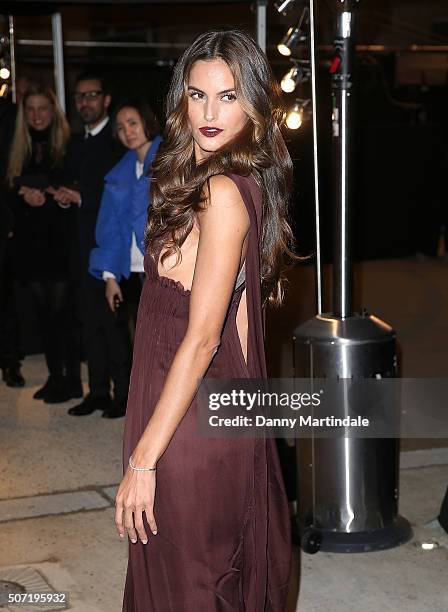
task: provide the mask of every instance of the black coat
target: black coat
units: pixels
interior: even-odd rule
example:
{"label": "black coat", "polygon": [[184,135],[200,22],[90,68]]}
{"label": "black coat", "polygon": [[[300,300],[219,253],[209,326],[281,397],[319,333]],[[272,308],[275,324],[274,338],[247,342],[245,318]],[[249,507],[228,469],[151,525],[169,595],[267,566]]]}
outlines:
{"label": "black coat", "polygon": [[73,136],[68,148],[64,165],[64,178],[66,186],[75,189],[81,193],[82,203],[80,207],[72,207],[73,211],[76,216],[77,232],[75,239],[78,243],[82,273],[88,273],[88,260],[90,252],[95,245],[95,232],[96,222],[100,206],[105,176],[108,172],[117,162],[123,154],[123,148],[112,138],[111,124],[110,122],[95,136],[85,139],[84,134]]}
{"label": "black coat", "polygon": [[51,157],[49,144],[50,130],[38,131],[30,130],[32,141],[32,151],[22,170],[21,176],[16,179],[14,188],[10,189],[8,197],[14,220],[14,230],[13,244],[15,275],[21,281],[45,280],[56,281],[66,279],[69,272],[69,247],[68,242],[70,218],[70,211],[62,209],[49,194],[43,205],[38,207],[31,207],[18,193],[21,186],[44,189],[50,186],[58,186],[61,169],[57,167]]}

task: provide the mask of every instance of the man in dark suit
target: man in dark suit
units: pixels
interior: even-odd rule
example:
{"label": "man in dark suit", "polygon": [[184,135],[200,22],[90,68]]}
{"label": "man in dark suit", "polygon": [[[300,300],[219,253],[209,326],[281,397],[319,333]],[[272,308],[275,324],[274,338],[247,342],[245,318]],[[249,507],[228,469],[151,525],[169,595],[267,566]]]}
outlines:
{"label": "man in dark suit", "polygon": [[[98,409],[103,411],[103,417],[113,418],[125,415],[129,382],[131,354],[129,334],[126,322],[119,314],[115,316],[108,307],[105,297],[104,282],[93,278],[88,272],[89,253],[95,245],[95,227],[100,206],[105,174],[117,163],[123,152],[113,138],[108,112],[111,102],[111,97],[103,78],[95,73],[84,73],[77,78],[74,98],[77,111],[84,125],[84,133],[72,139],[67,152],[65,167],[66,185],[59,188],[54,195],[61,205],[71,205],[74,218],[73,226],[77,227],[78,269],[77,295],[81,316],[84,345],[87,359],[90,391],[81,404],[68,410],[70,415],[77,416],[87,415]],[[110,379],[114,383],[114,397],[112,402],[110,392]]]}

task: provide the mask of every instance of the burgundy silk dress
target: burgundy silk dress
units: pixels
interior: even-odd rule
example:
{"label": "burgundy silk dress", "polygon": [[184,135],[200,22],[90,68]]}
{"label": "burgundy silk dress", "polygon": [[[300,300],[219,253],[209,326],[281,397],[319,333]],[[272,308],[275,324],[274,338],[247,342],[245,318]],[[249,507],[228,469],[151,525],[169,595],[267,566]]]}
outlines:
{"label": "burgundy silk dress", "polygon": [[[149,538],[148,544],[129,544],[129,558],[122,612],[283,612],[287,595],[291,552],[288,505],[274,439],[254,439],[204,438],[197,432],[197,405],[194,399],[157,466],[157,482],[154,511],[159,533],[152,536],[144,514],[144,522]],[[147,255],[145,261],[146,278],[140,302],[125,426],[123,451],[124,471],[155,407],[174,356],[187,328],[190,292],[177,282],[159,275],[155,262]],[[236,324],[236,316],[244,285],[234,291],[224,325],[219,348],[206,374],[210,378],[262,378],[266,377],[260,278],[260,236],[262,207],[261,192],[253,178],[228,174],[238,187],[251,219],[245,267],[248,323],[247,364],[244,358]]]}

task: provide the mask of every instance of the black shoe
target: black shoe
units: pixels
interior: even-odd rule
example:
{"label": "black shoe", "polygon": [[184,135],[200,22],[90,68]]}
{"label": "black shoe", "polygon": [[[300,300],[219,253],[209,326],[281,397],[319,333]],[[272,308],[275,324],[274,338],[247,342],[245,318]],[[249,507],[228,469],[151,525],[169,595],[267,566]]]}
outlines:
{"label": "black shoe", "polygon": [[114,400],[109,408],[103,411],[102,417],[110,419],[124,417],[126,413],[127,398],[118,400],[114,399]]}
{"label": "black shoe", "polygon": [[44,385],[40,388],[33,394],[33,398],[39,400],[43,400],[45,396],[51,388],[52,384],[52,378],[50,375],[49,377]]}
{"label": "black shoe", "polygon": [[106,411],[111,405],[111,401],[110,397],[93,397],[90,395],[88,395],[83,402],[78,405],[73,407],[68,410],[68,414],[75,416],[85,416],[91,414],[96,410]]}
{"label": "black shoe", "polygon": [[12,366],[3,369],[3,379],[7,386],[15,388],[24,387],[25,383],[25,380],[21,373],[21,368],[20,364]]}
{"label": "black shoe", "polygon": [[68,383],[65,378],[55,380],[53,379],[51,383],[47,389],[43,398],[44,403],[49,404],[62,403],[67,401],[71,399],[72,397],[70,389]]}

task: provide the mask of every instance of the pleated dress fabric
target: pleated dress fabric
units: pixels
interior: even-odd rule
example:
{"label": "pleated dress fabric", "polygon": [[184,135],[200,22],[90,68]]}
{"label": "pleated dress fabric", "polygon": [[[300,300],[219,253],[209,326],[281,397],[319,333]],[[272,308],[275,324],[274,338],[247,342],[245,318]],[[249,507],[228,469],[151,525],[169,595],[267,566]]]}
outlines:
{"label": "pleated dress fabric", "polygon": [[[157,466],[157,484],[154,511],[159,533],[153,537],[144,518],[149,544],[129,544],[129,558],[122,612],[283,612],[288,588],[291,549],[288,505],[274,439],[255,439],[205,438],[197,432],[197,403],[194,399]],[[123,452],[124,471],[156,405],[176,351],[186,332],[188,321],[190,292],[177,282],[159,275],[155,262],[147,255],[145,261],[146,278],[140,302],[135,340],[133,364],[125,425]],[[206,374],[209,378],[266,378],[260,279],[260,238],[262,207],[261,191],[253,178],[229,174],[239,189],[250,217],[245,284],[234,291],[224,325],[220,345]],[[245,286],[248,320],[247,365],[244,358],[236,324],[236,313]]]}

